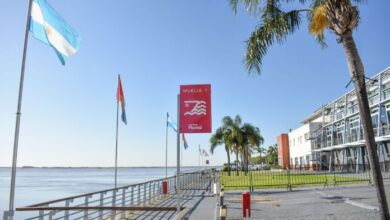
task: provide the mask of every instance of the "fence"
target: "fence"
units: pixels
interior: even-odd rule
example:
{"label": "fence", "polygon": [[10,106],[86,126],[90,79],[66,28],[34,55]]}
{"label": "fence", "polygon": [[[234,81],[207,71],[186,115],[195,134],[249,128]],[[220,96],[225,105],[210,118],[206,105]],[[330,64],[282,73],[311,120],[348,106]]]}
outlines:
{"label": "fence", "polygon": [[[347,165],[343,166],[337,166],[331,171],[309,171],[304,169],[300,170],[270,170],[248,171],[247,172],[241,171],[231,171],[230,177],[227,171],[221,172],[220,179],[222,185],[227,189],[247,189],[252,190],[256,188],[285,188],[290,190],[294,187],[319,185],[323,186],[347,184],[360,183],[366,183],[370,184],[371,178],[369,168],[369,166],[365,165],[366,169],[362,172],[351,172]],[[390,179],[390,173],[388,169],[383,169],[382,175],[384,179]],[[390,167],[390,163],[382,163],[381,167]]]}
{"label": "fence", "polygon": [[[113,220],[119,217],[124,218],[133,211],[176,211],[176,207],[157,207],[153,205],[163,198],[162,185],[164,180],[168,182],[168,194],[176,194],[176,176],[172,176],[165,179],[161,179],[105,190],[49,201],[15,209],[18,211],[38,212],[36,216],[23,218],[29,220],[45,220],[43,219],[55,220],[62,219],[67,220],[71,219],[78,220],[98,220],[109,219]],[[215,174],[210,170],[205,170],[188,173],[184,173],[180,175],[180,190],[206,190],[210,189],[211,181],[215,181]],[[2,219],[7,220],[7,211]]]}

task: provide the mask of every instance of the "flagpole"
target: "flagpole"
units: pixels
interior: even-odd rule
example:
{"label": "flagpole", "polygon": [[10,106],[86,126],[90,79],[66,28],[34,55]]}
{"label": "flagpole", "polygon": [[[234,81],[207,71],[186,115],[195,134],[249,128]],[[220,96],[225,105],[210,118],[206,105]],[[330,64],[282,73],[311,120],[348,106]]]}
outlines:
{"label": "flagpole", "polygon": [[8,219],[12,220],[14,216],[14,206],[15,188],[16,172],[17,160],[17,156],[19,140],[20,128],[21,114],[21,110],[23,90],[25,67],[26,58],[28,43],[29,30],[31,13],[32,0],[29,0],[28,11],[25,32],[24,45],[22,59],[19,89],[18,100],[16,118],[16,122],[14,140],[13,156],[12,165],[11,177],[10,194],[9,206]]}
{"label": "flagpole", "polygon": [[177,207],[177,213],[181,212],[180,211],[180,171],[180,96],[178,93],[177,98],[177,129],[178,127],[177,136],[177,166],[176,181]]}
{"label": "flagpole", "polygon": [[199,155],[198,160],[198,165],[200,169],[200,162],[201,154],[200,149],[200,145],[198,145],[198,151]]}
{"label": "flagpole", "polygon": [[[115,188],[117,188],[117,162],[118,146],[118,129],[119,125],[118,127],[119,113],[119,98],[117,97],[117,106],[116,123],[116,138],[115,155]],[[118,88],[119,90],[119,83],[120,77],[118,73],[118,75]],[[118,91],[117,92],[117,96],[118,96]]]}
{"label": "flagpole", "polygon": [[167,114],[167,118],[166,122],[167,120],[166,127],[166,150],[165,154],[166,152],[165,163],[165,177],[167,180],[167,163],[168,147],[168,112]]}

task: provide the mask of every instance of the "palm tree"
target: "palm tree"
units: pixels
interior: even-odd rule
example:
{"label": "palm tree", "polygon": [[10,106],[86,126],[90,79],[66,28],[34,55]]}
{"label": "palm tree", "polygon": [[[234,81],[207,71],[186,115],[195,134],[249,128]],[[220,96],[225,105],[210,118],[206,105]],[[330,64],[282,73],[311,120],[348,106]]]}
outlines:
{"label": "palm tree", "polygon": [[234,119],[234,120],[229,116],[225,116],[223,119],[224,124],[227,125],[227,126],[230,131],[229,142],[231,143],[233,152],[235,153],[236,157],[236,174],[239,175],[238,168],[238,161],[239,153],[240,153],[243,141],[243,138],[242,133],[240,129],[240,126],[242,121],[240,116],[238,115],[236,115]]}
{"label": "palm tree", "polygon": [[[224,144],[226,153],[227,153],[228,167],[228,175],[230,176],[231,171],[230,162],[230,152],[235,149],[239,149],[237,147],[239,144],[239,139],[237,134],[237,130],[235,126],[235,124],[233,120],[230,116],[225,116],[222,120],[222,126],[217,129],[215,133],[211,136],[210,141],[211,146],[210,147],[210,153],[214,153],[215,148],[219,145],[220,145]],[[237,164],[238,158],[238,154],[236,154],[236,165],[239,165]],[[236,115],[236,121],[241,120],[238,115],[237,117]]]}
{"label": "palm tree", "polygon": [[268,147],[267,152],[267,159],[269,164],[273,165],[277,164],[278,151],[277,150],[277,144],[273,145],[272,145]]}
{"label": "palm tree", "polygon": [[245,171],[248,171],[249,162],[249,158],[251,153],[253,149],[257,148],[261,147],[260,146],[264,141],[263,137],[260,134],[260,128],[256,127],[249,123],[244,123],[240,130],[242,131],[243,140],[243,144],[242,148],[244,161],[245,165]]}
{"label": "palm tree", "polygon": [[[352,4],[352,0],[301,0],[297,1],[265,0],[229,0],[232,9],[236,12],[239,2],[243,4],[249,12],[259,16],[261,20],[260,24],[251,35],[247,42],[247,46],[245,60],[246,67],[249,72],[253,70],[260,74],[261,70],[262,60],[270,46],[276,42],[280,44],[283,43],[287,36],[297,30],[300,25],[303,14],[306,14],[310,25],[310,31],[321,45],[325,48],[324,30],[328,29],[338,37],[337,42],[342,43],[347,60],[350,75],[355,87],[359,108],[359,112],[362,124],[364,136],[370,163],[372,178],[376,188],[378,200],[380,206],[379,211],[382,219],[390,219],[390,216],[385,193],[382,175],[380,169],[375,140],[368,101],[365,80],[365,73],[363,64],[353,38],[353,32],[360,20],[359,12],[357,6]],[[298,1],[305,8],[284,11],[281,6],[284,5],[296,6]],[[354,0],[356,4],[365,0]],[[311,4],[306,7],[310,1]]]}
{"label": "palm tree", "polygon": [[210,147],[210,151],[213,155],[215,148],[219,145],[220,145],[224,144],[226,153],[227,153],[228,170],[228,174],[230,177],[230,171],[231,173],[230,166],[230,146],[227,142],[227,131],[222,128],[224,127],[221,127],[217,129],[215,133],[211,136],[210,141],[211,146]]}
{"label": "palm tree", "polygon": [[266,154],[267,153],[266,149],[260,146],[256,147],[255,146],[254,151],[256,151],[258,153],[259,153],[260,158],[260,162],[262,159],[262,154]]}

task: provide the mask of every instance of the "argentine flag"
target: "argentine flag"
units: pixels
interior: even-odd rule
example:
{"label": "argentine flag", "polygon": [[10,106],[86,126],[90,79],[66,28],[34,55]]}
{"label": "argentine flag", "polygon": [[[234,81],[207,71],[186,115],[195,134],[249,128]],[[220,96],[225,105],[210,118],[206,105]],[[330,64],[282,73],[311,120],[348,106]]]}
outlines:
{"label": "argentine flag", "polygon": [[80,37],[72,27],[68,25],[64,19],[48,4],[46,0],[32,0],[30,26],[30,31],[34,37],[43,42],[53,47],[62,64],[65,65],[65,58],[69,57],[76,53],[79,47],[80,41]]}
{"label": "argentine flag", "polygon": [[173,121],[170,117],[168,111],[167,114],[167,127],[171,127],[176,133],[178,131],[176,122]]}

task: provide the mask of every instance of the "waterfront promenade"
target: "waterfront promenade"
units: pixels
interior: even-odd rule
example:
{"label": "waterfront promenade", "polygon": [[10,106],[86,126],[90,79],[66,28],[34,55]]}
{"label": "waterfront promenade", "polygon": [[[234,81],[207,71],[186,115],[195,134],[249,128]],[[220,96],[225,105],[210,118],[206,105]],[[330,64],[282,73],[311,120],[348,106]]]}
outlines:
{"label": "waterfront promenade", "polygon": [[[375,188],[366,184],[354,185],[326,188],[320,187],[307,187],[296,189],[289,191],[285,189],[261,190],[256,190],[251,193],[251,209],[252,219],[316,219],[333,219],[352,220],[379,219],[378,206],[376,195]],[[227,219],[242,219],[242,211],[241,200],[242,190],[232,191],[226,191],[224,202],[227,207]],[[388,181],[385,186],[388,202],[390,202],[390,184]]]}
{"label": "waterfront promenade", "polygon": [[[162,179],[111,189],[64,198],[24,207],[18,209],[25,217],[17,219],[78,219],[89,220],[93,219],[110,220],[170,219],[177,220],[182,219],[196,220],[201,219],[220,219],[221,200],[227,209],[226,219],[242,219],[242,193],[248,189],[232,190],[225,189],[222,201],[220,197],[221,193],[214,194],[213,183],[220,184],[220,173],[209,170],[182,174],[182,180],[181,187],[182,191],[181,202],[182,209],[180,213],[176,212],[176,199],[175,178]],[[378,219],[378,206],[374,187],[366,183],[359,182],[354,184],[305,187],[280,188],[254,189],[251,193],[251,203],[252,219]],[[390,183],[387,179],[385,183],[387,198],[390,198]],[[168,185],[167,194],[163,193],[163,181],[167,181]]]}
{"label": "waterfront promenade", "polygon": [[[251,219],[341,219],[346,220],[351,219],[379,219],[378,206],[374,187],[366,184],[335,187],[305,187],[291,190],[281,189],[256,190],[251,193]],[[183,219],[198,220],[212,220],[219,219],[219,200],[218,196],[205,191],[188,192],[184,195],[183,206],[190,208]],[[242,194],[246,190],[230,190],[225,192],[224,200],[227,210],[227,214],[226,219],[243,219],[242,214]],[[175,219],[174,213],[162,212],[158,213],[154,212],[146,212],[129,219]],[[175,205],[174,195],[162,203],[165,205]],[[388,201],[390,202],[390,183],[386,182],[386,189]]]}

